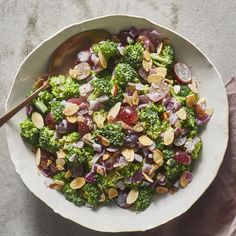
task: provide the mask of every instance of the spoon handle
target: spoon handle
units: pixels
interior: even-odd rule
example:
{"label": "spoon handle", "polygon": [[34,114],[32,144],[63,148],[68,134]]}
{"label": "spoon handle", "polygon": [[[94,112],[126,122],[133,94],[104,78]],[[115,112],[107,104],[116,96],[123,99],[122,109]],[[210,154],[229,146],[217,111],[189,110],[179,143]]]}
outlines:
{"label": "spoon handle", "polygon": [[19,111],[27,105],[33,101],[33,99],[35,99],[39,93],[40,92],[44,90],[49,87],[49,83],[47,80],[44,84],[28,97],[19,104],[4,115],[0,118],[0,127],[4,124],[13,116]]}

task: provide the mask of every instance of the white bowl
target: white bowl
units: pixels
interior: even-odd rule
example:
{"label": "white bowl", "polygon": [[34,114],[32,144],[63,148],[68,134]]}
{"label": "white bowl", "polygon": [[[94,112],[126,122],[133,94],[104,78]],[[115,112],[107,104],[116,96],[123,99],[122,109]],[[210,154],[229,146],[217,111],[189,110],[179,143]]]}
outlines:
{"label": "white bowl", "polygon": [[21,64],[17,73],[6,103],[6,111],[18,104],[25,96],[32,86],[37,77],[46,71],[48,61],[51,54],[59,45],[67,39],[76,34],[83,31],[95,29],[104,29],[114,33],[132,26],[139,28],[150,28],[155,29],[160,32],[162,37],[169,37],[176,51],[176,58],[190,66],[193,75],[199,82],[200,95],[207,99],[208,105],[214,108],[214,112],[213,116],[201,134],[203,141],[203,149],[201,158],[195,167],[193,180],[189,186],[173,195],[169,195],[161,197],[157,196],[149,208],[142,212],[137,213],[127,210],[123,210],[116,206],[108,207],[103,207],[95,211],[89,208],[83,207],[77,207],[65,200],[63,194],[45,187],[46,178],[38,173],[35,163],[34,155],[22,140],[19,134],[19,123],[25,119],[25,110],[23,110],[16,115],[8,122],[6,130],[10,154],[16,170],[29,190],[42,200],[58,214],[88,228],[100,231],[112,232],[133,231],[144,231],[158,226],[165,223],[187,211],[197,199],[201,196],[211,183],[215,177],[222,162],[227,144],[228,136],[228,106],[227,99],[223,83],[220,75],[216,68],[209,60],[194,44],[175,32],[144,18],[124,15],[113,15],[93,19],[71,25],[63,29],[43,42],[30,53]]}

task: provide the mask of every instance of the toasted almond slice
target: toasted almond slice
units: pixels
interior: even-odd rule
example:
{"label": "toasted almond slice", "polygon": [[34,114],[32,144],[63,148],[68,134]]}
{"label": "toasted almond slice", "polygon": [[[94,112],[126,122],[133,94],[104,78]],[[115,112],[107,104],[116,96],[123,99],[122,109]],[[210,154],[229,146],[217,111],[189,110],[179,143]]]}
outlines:
{"label": "toasted almond slice", "polygon": [[111,199],[116,198],[118,195],[118,191],[114,188],[109,188],[108,191],[108,197]]}
{"label": "toasted almond slice", "polygon": [[104,161],[108,159],[109,159],[110,155],[111,154],[105,153],[102,158],[103,160]]}
{"label": "toasted almond slice", "polygon": [[76,79],[78,76],[78,70],[76,69],[71,69],[69,70],[69,74],[72,78]]}
{"label": "toasted almond slice", "polygon": [[98,201],[103,202],[106,200],[106,197],[104,193],[102,193],[100,197],[100,200]]}
{"label": "toasted almond slice", "polygon": [[165,82],[171,85],[175,84],[174,83],[174,81],[173,80],[165,79],[167,78],[163,79],[163,82]]}
{"label": "toasted almond slice", "polygon": [[143,69],[147,72],[149,72],[152,67],[153,63],[151,58],[149,61],[148,61],[144,59],[143,58],[142,63]]}
{"label": "toasted almond slice", "polygon": [[77,104],[71,103],[67,106],[66,106],[64,110],[63,109],[63,114],[66,116],[71,116],[75,114],[79,109],[79,106]]}
{"label": "toasted almond slice", "polygon": [[66,153],[62,150],[64,149],[61,149],[55,153],[57,153],[57,158],[59,158],[64,159],[66,155]]}
{"label": "toasted almond slice", "polygon": [[103,171],[105,170],[101,168],[103,167],[98,166],[96,170],[96,172],[103,176],[104,176],[107,174]]}
{"label": "toasted almond slice", "polygon": [[127,95],[128,94],[124,94],[124,98],[127,103],[131,106],[132,106],[132,97]]}
{"label": "toasted almond slice", "polygon": [[179,93],[181,88],[180,85],[176,85],[173,87],[175,94],[178,94]]}
{"label": "toasted almond slice", "polygon": [[56,165],[60,165],[60,166],[64,167],[65,163],[65,160],[61,158],[60,159],[56,159]]}
{"label": "toasted almond slice", "polygon": [[168,120],[169,114],[169,112],[164,112],[162,115],[162,119],[164,120]]}
{"label": "toasted almond slice", "polygon": [[65,169],[64,168],[62,165],[56,165],[57,170],[61,171]]}
{"label": "toasted almond slice", "polygon": [[171,194],[175,194],[178,190],[178,188],[174,186],[172,187],[167,191]]}
{"label": "toasted almond slice", "polygon": [[130,191],[127,196],[126,201],[127,204],[131,204],[135,202],[137,200],[139,193],[139,191],[135,189],[134,189],[130,190]]}
{"label": "toasted almond slice", "polygon": [[72,123],[76,123],[77,122],[77,118],[74,114],[73,116],[67,116],[66,118],[68,122]]}
{"label": "toasted almond slice", "polygon": [[58,185],[64,186],[64,182],[62,180],[58,180],[57,179],[53,180],[54,183]]}
{"label": "toasted almond slice", "polygon": [[80,189],[85,183],[85,179],[83,177],[79,177],[75,179],[70,183],[70,187],[73,189]]}
{"label": "toasted almond slice", "polygon": [[131,162],[134,160],[134,149],[128,148],[127,148],[122,151],[122,155],[124,156],[126,161]]}
{"label": "toasted almond slice", "polygon": [[87,144],[90,145],[94,144],[93,143],[92,137],[91,133],[89,133],[85,134],[82,138],[82,141]]}
{"label": "toasted almond slice", "polygon": [[212,116],[213,112],[213,108],[210,107],[205,109],[205,113],[209,116]]}
{"label": "toasted almond slice", "polygon": [[158,84],[162,82],[161,81],[165,78],[164,77],[157,74],[152,74],[147,77],[147,81],[150,83]]}
{"label": "toasted almond slice", "polygon": [[113,122],[116,118],[120,110],[121,106],[121,102],[119,102],[115,104],[109,111],[107,116],[107,120],[110,122]]}
{"label": "toasted almond slice", "polygon": [[147,61],[149,61],[151,58],[150,52],[148,50],[144,50],[143,54],[143,58]]}
{"label": "toasted almond slice", "polygon": [[141,123],[137,123],[139,124],[136,124],[133,128],[134,131],[138,132],[142,132],[143,130],[143,125],[142,127]]}
{"label": "toasted almond slice", "polygon": [[191,94],[187,96],[186,99],[186,105],[189,107],[193,107],[193,106],[196,102],[196,95],[195,94]]}
{"label": "toasted almond slice", "polygon": [[177,111],[176,114],[181,120],[186,120],[187,116],[187,113],[184,107],[183,107]]}
{"label": "toasted almond slice", "polygon": [[40,165],[41,157],[41,149],[39,148],[37,148],[35,155],[36,165],[39,166]]}
{"label": "toasted almond slice", "polygon": [[65,172],[65,178],[67,179],[71,177],[72,176],[72,172],[70,170],[67,170],[66,174]]}
{"label": "toasted almond slice", "polygon": [[180,120],[177,120],[175,123],[175,127],[177,128],[181,128],[182,126]]}
{"label": "toasted almond slice", "polygon": [[36,128],[41,129],[44,127],[44,122],[43,118],[41,114],[37,112],[33,112],[31,117],[32,121],[32,122],[35,126]]}
{"label": "toasted almond slice", "polygon": [[169,129],[165,131],[164,134],[164,143],[166,146],[172,144],[174,140],[174,133],[172,129]]}
{"label": "toasted almond slice", "polygon": [[106,138],[100,135],[97,135],[97,138],[99,142],[103,145],[107,147],[108,146],[110,145],[110,141]]}
{"label": "toasted almond slice", "polygon": [[161,163],[159,162],[163,160],[163,156],[162,152],[158,149],[155,149],[153,152],[153,158],[154,162],[158,165]]}
{"label": "toasted almond slice", "polygon": [[105,69],[107,68],[107,61],[105,57],[101,51],[99,51],[98,54],[99,59],[102,67]]}
{"label": "toasted almond slice", "polygon": [[162,194],[167,193],[168,192],[168,188],[162,187],[157,187],[156,190],[157,193]]}
{"label": "toasted almond slice", "polygon": [[144,146],[151,146],[153,144],[153,140],[151,140],[148,136],[144,135],[143,135],[139,137],[139,142]]}
{"label": "toasted almond slice", "polygon": [[62,185],[54,184],[53,189],[60,191],[64,188],[63,187]]}
{"label": "toasted almond slice", "polygon": [[119,87],[118,86],[117,84],[114,84],[112,88],[111,94],[113,95],[111,96],[116,96],[118,92]]}
{"label": "toasted almond slice", "polygon": [[193,93],[198,94],[199,92],[197,88],[197,87],[192,84],[188,84],[188,86],[192,92],[195,92]]}
{"label": "toasted almond slice", "polygon": [[152,166],[149,172],[149,175],[152,175],[154,172],[155,171],[160,167],[157,165],[152,165]]}
{"label": "toasted almond slice", "polygon": [[156,68],[156,71],[157,75],[161,76],[161,77],[165,78],[167,74],[167,69],[163,67],[160,67]]}
{"label": "toasted almond slice", "polygon": [[139,104],[139,98],[138,93],[136,90],[133,94],[132,99],[132,103],[135,107],[136,106]]}
{"label": "toasted almond slice", "polygon": [[85,120],[82,116],[78,115],[80,116],[77,116],[77,121],[80,122],[84,122]]}
{"label": "toasted almond slice", "polygon": [[144,177],[148,182],[153,183],[153,179],[149,177],[146,173],[142,172],[142,173]]}
{"label": "toasted almond slice", "polygon": [[163,46],[163,45],[162,41],[158,46],[156,50],[158,55],[159,54],[160,54],[162,50]]}
{"label": "toasted almond slice", "polygon": [[53,160],[48,159],[47,162],[47,167],[49,167],[51,165],[52,161]]}

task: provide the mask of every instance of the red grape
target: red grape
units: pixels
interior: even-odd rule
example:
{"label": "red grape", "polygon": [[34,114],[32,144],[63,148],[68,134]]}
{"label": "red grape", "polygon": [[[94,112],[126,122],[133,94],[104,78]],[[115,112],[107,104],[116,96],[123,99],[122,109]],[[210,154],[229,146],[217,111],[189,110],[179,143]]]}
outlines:
{"label": "red grape", "polygon": [[86,124],[87,123],[81,122],[79,120],[78,125],[78,131],[81,137],[90,132],[89,126]]}
{"label": "red grape", "polygon": [[120,119],[126,123],[130,125],[133,124],[135,124],[138,120],[138,115],[136,109],[136,108],[128,106],[123,106],[125,107],[121,107],[118,117]]}
{"label": "red grape", "polygon": [[45,119],[45,123],[49,128],[54,129],[55,129],[56,123],[56,122],[51,113],[50,111],[46,116]]}
{"label": "red grape", "polygon": [[185,84],[190,82],[192,79],[192,77],[189,69],[184,63],[180,62],[179,62],[174,65],[174,72],[175,78],[179,81],[177,82],[183,83]]}
{"label": "red grape", "polygon": [[188,165],[191,164],[191,158],[186,152],[182,151],[177,151],[175,154],[175,160],[179,163],[184,165]]}
{"label": "red grape", "polygon": [[71,98],[66,101],[72,103],[79,105],[77,106],[80,106],[80,109],[84,109],[88,108],[88,105],[86,101],[82,98]]}

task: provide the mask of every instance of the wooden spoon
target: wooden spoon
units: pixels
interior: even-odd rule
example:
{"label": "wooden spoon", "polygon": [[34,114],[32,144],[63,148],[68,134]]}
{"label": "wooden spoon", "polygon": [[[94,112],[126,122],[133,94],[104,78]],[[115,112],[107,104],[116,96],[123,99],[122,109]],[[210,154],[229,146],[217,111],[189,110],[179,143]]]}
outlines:
{"label": "wooden spoon", "polygon": [[[80,50],[88,48],[93,44],[97,43],[104,40],[111,38],[111,34],[106,31],[102,30],[92,30],[77,34],[64,42],[54,51],[50,58],[48,69],[48,74],[51,76],[57,76],[61,74],[67,76],[69,72],[69,69],[74,67],[74,62],[77,54]],[[42,91],[50,87],[48,78],[38,89],[19,104],[4,115],[0,119],[0,128],[4,124],[13,116],[24,107],[32,102],[38,95]],[[49,78],[49,76],[46,77]]]}

